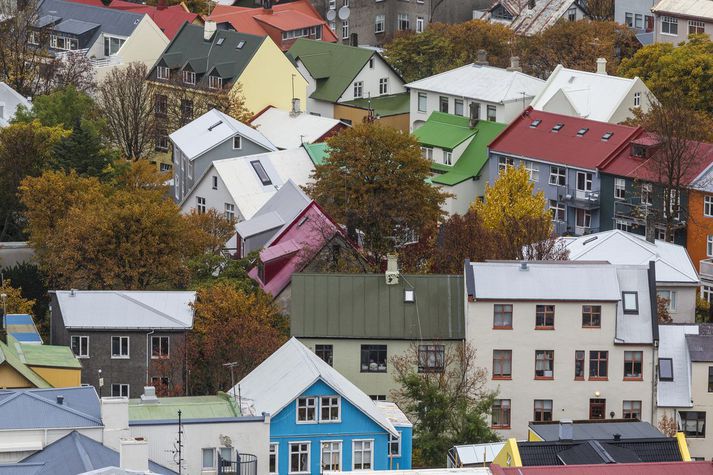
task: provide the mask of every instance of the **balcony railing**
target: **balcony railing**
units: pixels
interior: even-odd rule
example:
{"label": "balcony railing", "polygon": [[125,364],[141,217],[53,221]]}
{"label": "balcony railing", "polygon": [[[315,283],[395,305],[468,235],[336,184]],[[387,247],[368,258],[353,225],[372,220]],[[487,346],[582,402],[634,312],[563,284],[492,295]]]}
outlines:
{"label": "balcony railing", "polygon": [[236,461],[227,460],[222,458],[219,453],[218,458],[218,474],[233,475],[257,475],[257,457],[252,454],[238,454]]}
{"label": "balcony railing", "polygon": [[[660,209],[655,209],[652,205],[643,203],[637,199],[632,201],[614,200],[614,217],[629,220],[633,225],[646,227],[647,223],[656,227],[662,227],[667,224],[667,220]],[[674,230],[682,229],[686,227],[686,221],[679,216],[673,219],[671,225]]]}
{"label": "balcony railing", "polygon": [[599,190],[582,190],[570,187],[560,186],[558,189],[558,201],[580,208],[589,210],[599,208],[600,206],[600,194]]}

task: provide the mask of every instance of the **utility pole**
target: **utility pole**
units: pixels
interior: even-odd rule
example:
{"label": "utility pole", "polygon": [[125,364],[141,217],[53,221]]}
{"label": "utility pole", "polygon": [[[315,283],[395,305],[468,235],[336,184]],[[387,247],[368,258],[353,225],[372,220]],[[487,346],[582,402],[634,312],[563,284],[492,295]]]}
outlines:
{"label": "utility pole", "polygon": [[183,434],[182,425],[182,412],[179,408],[178,413],[178,445],[177,449],[178,455],[178,474],[181,475],[182,473],[182,432]]}

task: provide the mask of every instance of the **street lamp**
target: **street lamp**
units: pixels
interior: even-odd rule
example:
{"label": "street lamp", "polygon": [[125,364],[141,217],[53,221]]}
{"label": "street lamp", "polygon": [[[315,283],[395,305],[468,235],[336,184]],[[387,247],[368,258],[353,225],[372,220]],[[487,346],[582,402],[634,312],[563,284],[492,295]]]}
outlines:
{"label": "street lamp", "polygon": [[98,378],[99,396],[101,399],[102,395],[102,389],[104,382],[102,375],[102,370],[100,369],[98,369]]}

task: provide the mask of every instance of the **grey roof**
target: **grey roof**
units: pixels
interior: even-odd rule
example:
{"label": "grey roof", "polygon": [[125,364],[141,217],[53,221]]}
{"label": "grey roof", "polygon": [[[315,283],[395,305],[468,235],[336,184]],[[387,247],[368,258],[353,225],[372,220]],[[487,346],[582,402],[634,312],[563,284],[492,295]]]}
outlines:
{"label": "grey roof", "polygon": [[309,197],[301,190],[302,189],[289,178],[286,183],[254,214],[252,218],[241,222],[236,225],[236,230],[241,237],[245,238],[271,230],[275,230],[274,234],[278,234],[281,229],[293,221],[297,215],[307,207],[311,201]]}
{"label": "grey roof", "polygon": [[45,21],[44,16],[49,16],[61,18],[63,24],[69,20],[77,20],[82,22],[100,25],[100,32],[123,37],[128,37],[132,34],[144,15],[116,9],[91,6],[81,3],[68,2],[59,0],[43,0],[39,9],[40,20]]}
{"label": "grey roof", "polygon": [[54,26],[54,30],[58,32],[68,33],[78,35],[85,33],[101,26],[96,23],[73,19],[67,19]]}
{"label": "grey roof", "polygon": [[44,467],[44,463],[4,463],[0,465],[0,475],[35,475],[39,473]]}
{"label": "grey roof", "polygon": [[[613,421],[601,422],[575,421],[572,426],[573,430],[573,440],[609,440],[614,438],[615,434],[619,434],[622,439],[655,438],[662,438],[666,436],[648,422],[630,421]],[[545,441],[554,441],[559,440],[559,420],[551,423],[530,423],[529,428]]]}
{"label": "grey roof", "polygon": [[[58,428],[101,427],[102,425],[99,399],[95,389],[91,386],[55,389],[39,389],[4,391],[0,391],[0,430],[15,429]],[[59,395],[64,396],[63,404],[59,404],[56,399]]]}
{"label": "grey roof", "polygon": [[[72,431],[64,437],[49,445],[42,450],[22,460],[23,463],[42,463],[44,468],[34,473],[45,475],[75,475],[106,467],[119,466],[120,462],[120,456],[118,452],[90,438],[75,431]],[[149,468],[152,472],[169,475],[175,472],[153,462],[149,461]]]}
{"label": "grey roof", "polygon": [[691,362],[713,362],[713,335],[695,335],[689,334],[685,336],[688,350]]}
{"label": "grey roof", "polygon": [[[459,275],[404,275],[399,277],[399,284],[387,285],[383,274],[373,274],[297,273],[292,276],[291,313],[291,335],[298,337],[370,338],[385,339],[464,339],[464,314],[463,277]],[[405,290],[415,290],[415,302],[404,302]]]}

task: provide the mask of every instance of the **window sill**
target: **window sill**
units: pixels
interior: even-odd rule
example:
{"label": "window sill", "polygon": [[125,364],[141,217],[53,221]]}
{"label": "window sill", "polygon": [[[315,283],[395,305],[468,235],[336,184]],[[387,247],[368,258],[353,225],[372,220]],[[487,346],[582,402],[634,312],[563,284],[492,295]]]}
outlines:
{"label": "window sill", "polygon": [[88,355],[81,356],[79,355],[75,355],[76,358],[81,359],[88,359],[91,357]]}
{"label": "window sill", "polygon": [[582,329],[601,329],[601,326],[584,326],[583,324]]}
{"label": "window sill", "polygon": [[493,376],[492,379],[495,380],[512,380],[512,377],[510,376]]}
{"label": "window sill", "polygon": [[377,371],[373,371],[363,370],[359,372],[365,374],[367,374],[371,373],[372,374],[385,374],[388,372],[385,370]]}
{"label": "window sill", "polygon": [[592,381],[608,381],[608,377],[591,377],[587,380]]}
{"label": "window sill", "polygon": [[493,326],[493,330],[511,330],[514,328],[511,326]]}
{"label": "window sill", "polygon": [[122,359],[126,360],[130,359],[130,356],[115,356],[113,355],[112,354],[111,359]]}
{"label": "window sill", "polygon": [[538,330],[545,330],[550,331],[555,330],[555,327],[553,326],[537,326],[533,329]]}
{"label": "window sill", "polygon": [[171,358],[168,356],[151,356],[151,360],[168,360]]}
{"label": "window sill", "polygon": [[585,378],[583,377],[575,377],[574,380],[577,381],[585,381]]}
{"label": "window sill", "polygon": [[314,420],[315,421],[301,421],[297,420],[296,423],[296,424],[301,425],[309,425],[318,424],[318,421]]}
{"label": "window sill", "polygon": [[501,430],[510,430],[511,428],[511,426],[510,425],[504,426],[500,426],[492,425],[491,427],[492,429]]}
{"label": "window sill", "polygon": [[643,377],[625,377],[624,376],[623,381],[643,381]]}
{"label": "window sill", "polygon": [[535,376],[534,380],[554,380],[554,378],[553,376],[549,377],[541,376]]}

